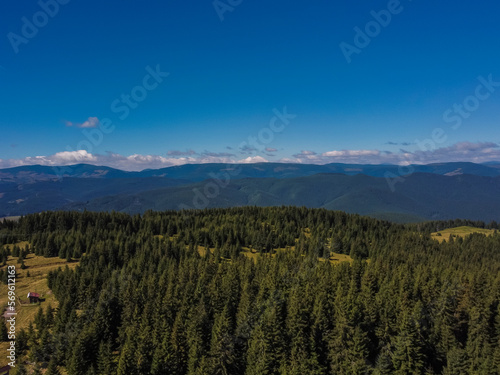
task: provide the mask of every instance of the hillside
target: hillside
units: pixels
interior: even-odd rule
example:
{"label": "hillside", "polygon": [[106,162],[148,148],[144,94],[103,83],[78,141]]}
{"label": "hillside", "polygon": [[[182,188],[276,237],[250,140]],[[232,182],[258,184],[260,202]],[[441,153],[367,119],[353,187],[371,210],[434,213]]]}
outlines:
{"label": "hillside", "polygon": [[149,190],[163,187],[183,185],[186,181],[163,178],[134,178],[114,179],[80,178],[69,177],[58,180],[46,180],[28,183],[0,182],[0,217],[7,216],[15,216],[48,210],[57,210],[73,202],[85,202],[99,197],[120,194],[135,194]]}
{"label": "hillside", "polygon": [[340,210],[402,222],[460,218],[485,221],[500,220],[499,184],[500,170],[496,164],[448,163],[412,166],[415,172],[407,176],[401,176],[397,166],[385,165],[358,165],[338,164],[316,165],[260,163],[240,165],[212,164],[196,164],[137,172],[126,172],[111,168],[79,164],[74,166],[57,168],[37,166],[21,167],[0,170],[0,217],[16,216],[49,210],[90,210],[95,211],[112,210],[130,213],[142,213],[149,209],[161,210],[169,209],[244,206],[248,205],[267,206],[292,205]]}
{"label": "hillside", "polygon": [[459,238],[464,238],[474,233],[478,233],[483,234],[489,236],[495,234],[495,229],[476,228],[468,226],[462,226],[460,227],[450,228],[442,230],[437,232],[431,233],[431,237],[439,242],[448,241],[452,238],[454,239]]}
{"label": "hillside", "polygon": [[[50,212],[23,217],[17,222],[0,222],[0,241],[29,241],[37,257],[45,256],[48,264],[69,253],[80,259],[79,267],[54,270],[47,275],[47,284],[58,302],[58,310],[36,315],[32,329],[19,333],[24,341],[18,352],[18,365],[31,373],[42,373],[142,375],[295,374],[496,374],[500,368],[500,299],[500,234],[469,234],[452,241],[439,243],[431,238],[430,225],[399,225],[341,212],[291,207],[246,207],[197,211],[149,212],[142,216],[111,213]],[[442,227],[445,222],[434,222],[431,227]],[[472,233],[483,228],[469,228]]]}
{"label": "hillside", "polygon": [[406,177],[404,182],[396,183],[394,193],[385,179],[362,175],[350,176],[335,174],[321,174],[308,177],[285,179],[244,179],[231,181],[227,187],[219,189],[219,194],[210,199],[210,195],[201,195],[207,184],[203,183],[147,191],[139,194],[111,196],[96,199],[84,204],[80,203],[70,204],[63,208],[68,209],[100,211],[105,210],[114,210],[131,213],[139,213],[149,209],[157,210],[191,208],[243,206],[271,206],[290,205],[329,209],[393,219],[400,221],[441,220],[459,218],[488,221],[500,219],[500,177],[493,178],[467,175],[461,176],[443,176],[428,174],[416,174]]}
{"label": "hillside", "polygon": [[284,178],[303,177],[321,173],[337,173],[349,175],[362,174],[375,177],[384,177],[388,174],[397,176],[409,173],[430,173],[444,175],[451,175],[468,174],[493,177],[500,175],[500,164],[491,163],[487,164],[476,164],[468,162],[454,162],[424,165],[411,165],[402,169],[398,166],[392,165],[351,164],[333,163],[323,165],[309,164],[276,163],[236,164],[219,164],[215,163],[199,164],[188,164],[158,169],[148,169],[138,172],[128,172],[104,166],[97,166],[85,164],[52,167],[37,165],[0,169],[0,182],[31,183],[39,181],[51,181],[65,178],[110,179],[157,177],[164,177],[194,182],[201,181],[211,178],[215,175],[222,176],[226,173],[230,173],[232,178]]}

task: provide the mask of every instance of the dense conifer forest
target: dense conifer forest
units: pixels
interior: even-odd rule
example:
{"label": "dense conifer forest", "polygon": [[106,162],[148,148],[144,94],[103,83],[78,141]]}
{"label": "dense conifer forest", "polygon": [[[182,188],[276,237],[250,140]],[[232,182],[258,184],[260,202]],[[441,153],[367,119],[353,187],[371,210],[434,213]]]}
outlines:
{"label": "dense conifer forest", "polygon": [[[0,245],[29,240],[31,251],[42,256],[81,260],[77,269],[64,268],[50,273],[47,282],[60,303],[56,310],[42,304],[33,324],[16,338],[21,362],[35,365],[35,373],[58,374],[63,368],[69,375],[152,374],[192,375],[233,374],[252,375],[405,374],[500,374],[500,233],[489,236],[474,234],[441,243],[431,239],[430,232],[462,224],[497,229],[497,223],[456,221],[403,225],[332,211],[291,207],[258,208],[247,207],[196,211],[149,212],[134,216],[118,213],[44,212],[23,217],[17,222],[0,222]],[[340,263],[332,261],[334,254],[348,254],[353,260]],[[4,261],[8,251],[1,249],[0,261]],[[17,374],[28,373],[22,363]]]}

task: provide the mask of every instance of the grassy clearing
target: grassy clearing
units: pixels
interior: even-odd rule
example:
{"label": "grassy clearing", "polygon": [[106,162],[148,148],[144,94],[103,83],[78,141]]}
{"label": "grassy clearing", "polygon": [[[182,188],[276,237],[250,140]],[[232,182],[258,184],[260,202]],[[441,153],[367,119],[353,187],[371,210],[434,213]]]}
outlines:
{"label": "grassy clearing", "polygon": [[450,236],[459,237],[465,237],[473,233],[479,233],[487,235],[491,235],[496,231],[489,229],[477,228],[466,226],[461,226],[463,227],[451,228],[447,229],[437,232],[432,233],[431,236],[434,239],[440,242],[440,243],[444,241],[449,241]]}
{"label": "grassy clearing", "polygon": [[[332,264],[338,264],[346,261],[351,262],[354,260],[348,255],[335,253],[331,251],[329,261]],[[270,254],[259,254],[259,253],[246,248],[244,248],[242,254],[251,259],[255,261],[261,256],[269,256],[274,258],[276,255],[276,253]],[[286,248],[275,249],[275,252],[287,251]],[[319,261],[325,261],[325,258],[318,258]],[[292,246],[287,250],[292,250],[295,248]]]}
{"label": "grassy clearing", "polygon": [[[275,249],[270,253],[260,254],[255,250],[248,247],[242,247],[242,251],[239,253],[241,254],[255,261],[255,262],[262,256],[266,256],[274,258],[277,252],[295,249],[295,246],[290,246],[292,247]],[[338,264],[344,262],[351,262],[354,260],[348,255],[335,253],[331,251],[329,260],[331,264]],[[199,254],[203,257],[206,256],[208,251],[206,247],[198,245],[197,249]],[[304,228],[304,234],[306,238],[311,237],[311,232],[309,228]],[[154,235],[155,238],[163,239],[165,237],[162,235]],[[213,254],[215,250],[215,247],[210,247],[208,250]],[[173,237],[168,238],[173,241],[179,235],[174,235]],[[326,261],[322,258],[317,258],[321,261]]]}
{"label": "grassy clearing", "polygon": [[[58,307],[58,302],[48,287],[46,277],[50,271],[67,265],[72,268],[76,267],[77,262],[67,263],[66,260],[58,258],[46,258],[29,254],[24,261],[27,268],[22,270],[19,263],[17,263],[18,257],[9,257],[6,266],[0,267],[4,271],[8,265],[12,265],[16,266],[17,275],[16,280],[16,307],[17,311],[16,320],[16,331],[19,332],[22,328],[27,329],[37,313],[39,306],[46,308],[49,304],[54,308]],[[7,304],[8,290],[6,285],[2,283],[0,286],[0,305],[1,313],[3,313]],[[28,292],[35,292],[40,294],[41,298],[45,300],[39,304],[29,304],[27,298]],[[0,342],[0,352],[5,353],[8,346],[7,343]],[[7,364],[7,359],[2,356],[0,358],[0,367]],[[15,244],[21,248],[27,245],[27,241]],[[11,248],[15,245],[6,245]]]}
{"label": "grassy clearing", "polygon": [[0,221],[5,219],[6,220],[13,221],[17,221],[22,217],[20,216],[9,216],[5,217],[1,217],[0,220]]}
{"label": "grassy clearing", "polygon": [[353,260],[349,255],[343,254],[333,253],[332,251],[330,258],[330,263],[334,264],[338,264],[344,262],[352,262]]}
{"label": "grassy clearing", "polygon": [[[283,248],[275,249],[275,253],[270,253],[260,254],[256,251],[247,247],[242,247],[242,251],[239,253],[256,262],[261,256],[265,256],[274,258],[276,256],[276,252],[287,251],[287,248]],[[351,263],[353,260],[349,255],[334,253],[332,252],[329,260],[331,264],[338,264],[346,261]],[[207,249],[202,246],[198,246],[198,251],[201,256],[205,256],[207,253]],[[208,250],[212,253],[214,252],[215,248],[211,248]],[[288,248],[288,250],[293,250],[294,246]],[[322,258],[317,258],[321,261],[326,261]]]}
{"label": "grassy clearing", "polygon": [[15,245],[16,247],[16,245],[21,249],[25,249],[25,248],[29,243],[26,241],[22,241],[15,244],[7,244],[3,246],[5,247],[12,251]]}

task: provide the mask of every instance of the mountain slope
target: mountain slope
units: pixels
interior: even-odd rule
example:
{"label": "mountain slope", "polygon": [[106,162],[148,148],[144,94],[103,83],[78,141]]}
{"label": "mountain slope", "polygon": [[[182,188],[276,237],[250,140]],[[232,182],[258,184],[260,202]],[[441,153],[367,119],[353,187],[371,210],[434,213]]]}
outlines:
{"label": "mountain slope", "polygon": [[114,178],[133,177],[127,172],[104,166],[97,166],[85,164],[78,164],[76,165],[56,167],[36,165],[15,167],[4,169],[0,169],[0,182],[6,182],[29,183],[40,181],[46,181],[59,180],[65,178]]}
{"label": "mountain slope", "polygon": [[[500,170],[496,164],[484,165],[469,163],[448,163],[414,166],[409,169],[391,165],[359,165],[337,164],[320,165],[265,163],[239,165],[223,164],[186,165],[138,172],[127,172],[111,168],[80,164],[60,169],[41,166],[20,167],[0,170],[0,217],[20,215],[47,210],[67,209],[114,210],[140,214],[149,208],[154,210],[254,205],[261,206],[293,205],[341,210],[401,221],[433,220],[456,218],[487,220],[500,220],[499,190]],[[411,170],[417,171],[407,176],[400,175]]]}
{"label": "mountain slope", "polygon": [[363,174],[376,177],[399,176],[414,173],[430,173],[442,175],[453,175],[470,174],[489,177],[500,176],[500,169],[496,164],[486,165],[463,162],[422,165],[412,165],[408,167],[402,167],[394,165],[369,165],[333,163],[324,165],[308,164],[263,163],[247,164],[188,164],[158,169],[149,169],[138,172],[129,172],[107,167],[82,164],[60,167],[52,167],[39,165],[0,169],[0,182],[30,183],[40,181],[49,181],[70,178],[119,179],[128,178],[163,177],[197,182],[212,178],[223,178],[228,175],[233,179],[252,178],[288,178],[309,176],[321,173],[339,173],[349,175]]}
{"label": "mountain slope", "polygon": [[165,187],[183,185],[186,181],[163,178],[151,178],[132,178],[116,180],[112,179],[84,178],[64,178],[60,180],[48,180],[29,183],[0,182],[0,217],[21,215],[48,210],[56,210],[73,202],[85,202],[102,196],[122,194],[136,194],[143,191]]}
{"label": "mountain slope", "polygon": [[405,178],[403,182],[397,183],[393,193],[386,179],[362,175],[350,176],[338,174],[320,174],[312,176],[288,179],[244,179],[232,181],[227,187],[216,189],[215,182],[203,182],[194,184],[147,191],[137,194],[124,194],[98,198],[86,203],[67,204],[64,209],[115,210],[132,213],[138,213],[150,209],[158,210],[192,208],[245,206],[244,205],[269,206],[290,205],[323,208],[375,216],[391,216],[409,219],[436,220],[456,218],[463,218],[488,221],[500,219],[500,177],[487,177],[467,175],[459,176],[444,176],[417,173]]}

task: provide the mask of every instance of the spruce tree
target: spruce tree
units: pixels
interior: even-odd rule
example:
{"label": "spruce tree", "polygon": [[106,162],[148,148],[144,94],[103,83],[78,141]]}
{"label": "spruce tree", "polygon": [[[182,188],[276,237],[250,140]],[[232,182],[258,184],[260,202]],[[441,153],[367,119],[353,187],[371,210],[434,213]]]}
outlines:
{"label": "spruce tree", "polygon": [[9,341],[10,341],[8,338],[8,331],[5,320],[2,317],[0,320],[0,341],[4,342]]}
{"label": "spruce tree", "polygon": [[60,375],[60,372],[58,368],[57,363],[54,357],[49,361],[49,364],[45,373],[45,375]]}

